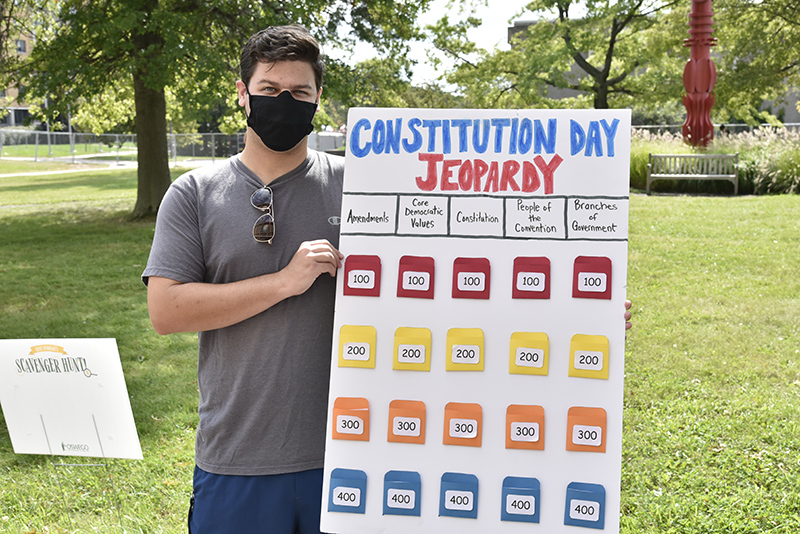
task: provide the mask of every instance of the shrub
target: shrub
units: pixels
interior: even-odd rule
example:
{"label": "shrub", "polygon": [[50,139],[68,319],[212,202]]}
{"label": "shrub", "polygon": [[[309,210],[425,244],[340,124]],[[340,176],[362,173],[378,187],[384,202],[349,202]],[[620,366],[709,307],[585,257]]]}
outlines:
{"label": "shrub", "polygon": [[[683,142],[681,134],[665,133],[656,134],[643,130],[634,129],[632,133],[630,179],[632,188],[643,190],[646,186],[646,176],[649,154],[678,154],[699,152],[712,154],[739,153],[739,191],[744,194],[771,194],[800,193],[800,132],[783,128],[763,127],[754,130],[717,136],[711,146],[703,149],[697,149]],[[722,182],[697,180],[693,181],[658,181],[651,188],[658,191],[690,193],[728,193],[730,185]]]}
{"label": "shrub", "polygon": [[716,144],[726,147],[729,152],[738,152],[740,156],[740,184],[746,192],[758,194],[800,193],[800,132],[779,128],[766,127],[757,129],[752,132],[744,132],[719,139]]}

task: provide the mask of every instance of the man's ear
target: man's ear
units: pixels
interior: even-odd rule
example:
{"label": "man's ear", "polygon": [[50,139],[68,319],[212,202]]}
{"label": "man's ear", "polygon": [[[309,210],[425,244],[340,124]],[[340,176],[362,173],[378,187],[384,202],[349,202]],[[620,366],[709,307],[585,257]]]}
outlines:
{"label": "man's ear", "polygon": [[320,107],[321,100],[321,96],[323,89],[321,86],[318,92],[316,101],[317,103],[317,111],[319,111]]}
{"label": "man's ear", "polygon": [[238,98],[238,102],[239,106],[246,108],[247,96],[247,88],[244,82],[239,79],[236,83]]}

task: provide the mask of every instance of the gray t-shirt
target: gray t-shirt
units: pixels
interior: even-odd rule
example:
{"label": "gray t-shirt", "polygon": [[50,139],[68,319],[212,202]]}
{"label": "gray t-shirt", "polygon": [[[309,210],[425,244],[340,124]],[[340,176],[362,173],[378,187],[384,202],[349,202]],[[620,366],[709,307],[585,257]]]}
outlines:
{"label": "gray t-shirt", "polygon": [[[260,475],[286,473],[318,468],[323,466],[335,289],[335,279],[323,273],[306,293],[283,301],[255,317],[226,328],[199,333],[199,423],[196,442],[196,464],[210,473],[233,475]],[[165,277],[181,282],[228,283],[278,271],[288,264],[302,242],[325,238],[338,248],[344,158],[311,151],[306,161],[296,169],[269,184],[274,196],[275,237],[272,244],[256,242],[252,236],[253,225],[262,212],[251,206],[250,195],[264,184],[235,156],[221,164],[192,171],[178,178],[167,192],[160,207],[152,249],[143,277],[146,284],[149,276]]]}

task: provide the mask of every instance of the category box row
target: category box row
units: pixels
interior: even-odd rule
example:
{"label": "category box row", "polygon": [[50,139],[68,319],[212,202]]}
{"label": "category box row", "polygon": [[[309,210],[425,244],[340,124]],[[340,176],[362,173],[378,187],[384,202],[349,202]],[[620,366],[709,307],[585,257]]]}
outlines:
{"label": "category box row", "polygon": [[[412,237],[473,237],[506,239],[622,241],[628,238],[628,198],[587,198],[550,196],[546,198],[488,197],[485,190],[474,194],[442,195],[398,195],[394,194],[356,195],[345,193],[342,208],[342,235],[358,235]],[[535,175],[533,162],[525,162],[528,177]],[[486,165],[484,170],[494,168],[494,179],[499,178],[496,162],[493,167]],[[503,166],[503,176],[512,169]],[[444,191],[455,191],[443,183]],[[428,161],[434,167],[442,162]],[[484,163],[480,160],[475,160],[479,167]],[[448,163],[462,163],[457,159]],[[472,169],[470,164],[461,169]],[[508,162],[512,167],[516,162]]]}

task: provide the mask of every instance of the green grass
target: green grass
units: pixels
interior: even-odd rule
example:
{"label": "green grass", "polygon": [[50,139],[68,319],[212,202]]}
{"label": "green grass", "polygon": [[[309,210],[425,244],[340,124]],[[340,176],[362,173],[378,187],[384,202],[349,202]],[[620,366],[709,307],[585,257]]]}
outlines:
{"label": "green grass", "polygon": [[[153,221],[129,223],[128,216],[135,201],[136,170],[67,174],[30,178],[0,178],[0,276],[3,280],[0,289],[0,331],[5,338],[70,337],[116,337],[145,459],[137,462],[116,460],[110,462],[122,510],[123,524],[128,532],[181,532],[190,488],[197,398],[195,369],[196,335],[158,337],[150,326],[146,308],[146,290],[140,279],[153,235]],[[5,423],[0,425],[0,532],[19,533],[42,532],[78,532],[113,531],[118,521],[106,472],[102,469],[81,468],[59,469],[74,530],[69,530],[69,521],[50,460],[45,457],[13,454]]]}
{"label": "green grass", "polygon": [[[89,210],[96,209],[106,210],[113,209],[126,210],[125,205],[120,203],[136,200],[136,171],[104,170],[95,170],[90,172],[69,174],[48,174],[36,176],[15,176],[0,178],[0,205],[11,206],[31,206],[34,212],[43,210],[42,205],[55,204],[64,208],[68,202],[86,206]],[[112,201],[116,205],[107,205]],[[78,206],[77,213],[82,210]]]}
{"label": "green grass", "polygon": [[[732,197],[632,196],[628,295],[634,302],[634,329],[629,333],[626,369],[621,526],[624,534],[795,534],[800,531],[800,282],[800,196]],[[3,337],[116,337],[145,460],[109,462],[121,504],[122,522],[127,532],[184,533],[184,522],[191,480],[196,412],[196,335],[156,336],[148,321],[145,289],[140,281],[153,233],[153,221],[128,222],[135,199],[135,170],[16,179],[0,178],[0,332]],[[70,513],[68,518],[49,458],[14,454],[4,423],[0,423],[0,533],[113,532],[120,530],[104,469],[59,468]]]}
{"label": "green grass", "polygon": [[629,336],[626,374],[622,529],[624,533],[797,533],[800,529],[800,332],[800,198],[793,196],[723,198],[715,197],[635,197],[631,201],[629,296],[636,307],[634,332]]}
{"label": "green grass", "polygon": [[65,170],[70,170],[76,168],[76,165],[62,162],[37,162],[33,164],[29,161],[24,160],[4,159],[0,159],[0,175],[19,173],[50,172]]}

